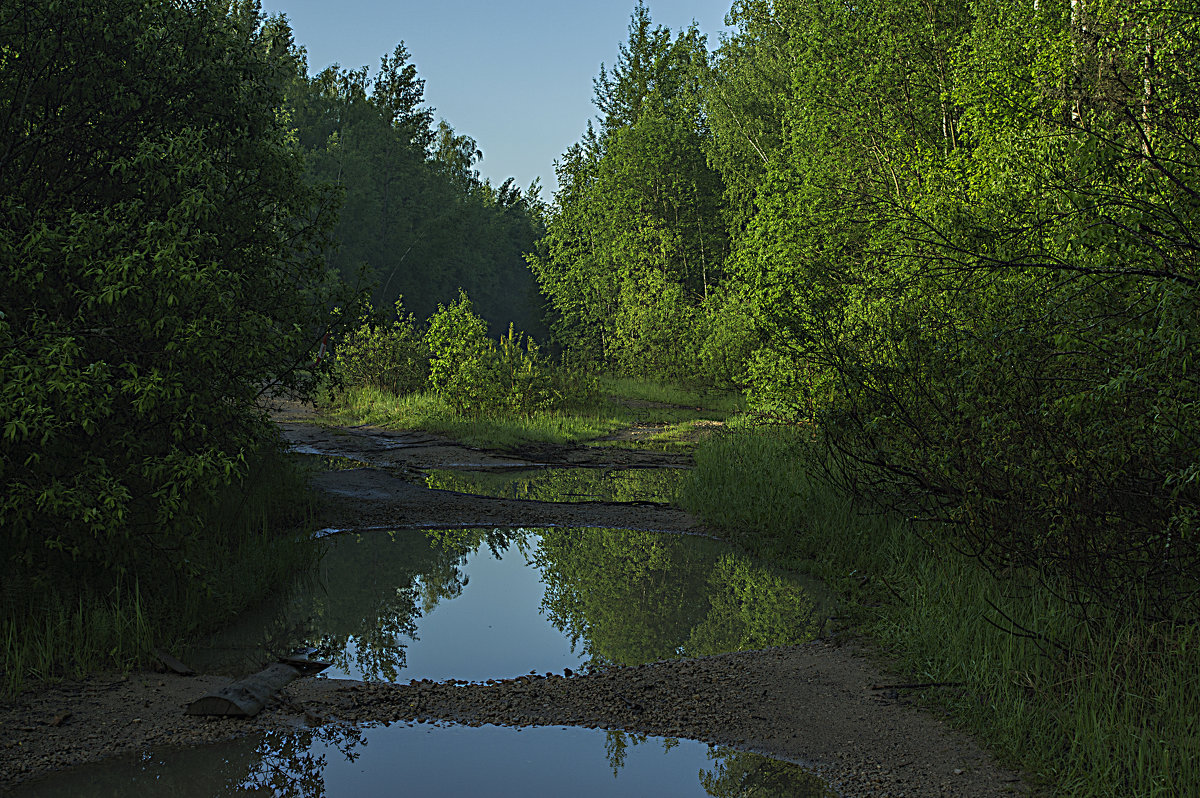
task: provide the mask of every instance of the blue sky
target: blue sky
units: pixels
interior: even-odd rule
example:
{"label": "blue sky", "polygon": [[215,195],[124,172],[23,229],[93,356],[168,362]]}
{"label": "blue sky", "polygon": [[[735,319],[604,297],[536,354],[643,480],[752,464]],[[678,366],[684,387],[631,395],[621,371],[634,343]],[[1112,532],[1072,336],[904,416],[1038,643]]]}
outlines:
{"label": "blue sky", "polygon": [[[424,81],[427,103],[458,132],[474,137],[485,154],[480,173],[496,185],[512,175],[523,188],[540,175],[547,200],[555,183],[552,164],[581,135],[588,119],[595,115],[591,86],[602,62],[611,67],[617,58],[619,44],[627,40],[629,19],[636,0],[518,0],[392,0],[263,0],[264,12],[287,14],[297,41],[307,49],[310,73],[336,62],[347,68],[370,66],[374,75],[381,57],[403,39]],[[710,49],[717,45],[732,0],[647,0],[655,24],[678,30],[695,21],[709,38]]]}

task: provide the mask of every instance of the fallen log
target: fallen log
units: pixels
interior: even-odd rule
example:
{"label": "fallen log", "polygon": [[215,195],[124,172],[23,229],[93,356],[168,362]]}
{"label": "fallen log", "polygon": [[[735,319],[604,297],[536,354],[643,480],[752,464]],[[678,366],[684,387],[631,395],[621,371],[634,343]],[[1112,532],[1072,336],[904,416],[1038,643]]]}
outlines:
{"label": "fallen log", "polygon": [[190,703],[186,709],[187,714],[251,717],[257,714],[278,691],[301,675],[299,670],[291,665],[276,663],[261,672],[248,676],[210,693]]}

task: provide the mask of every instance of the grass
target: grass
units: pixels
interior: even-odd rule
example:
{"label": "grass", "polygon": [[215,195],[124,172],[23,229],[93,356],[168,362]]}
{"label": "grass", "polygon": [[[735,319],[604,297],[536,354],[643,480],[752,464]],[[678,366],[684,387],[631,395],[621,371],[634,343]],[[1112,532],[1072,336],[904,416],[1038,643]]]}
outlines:
{"label": "grass", "polygon": [[[663,425],[663,430],[640,441],[605,442],[605,445],[640,446],[662,449],[691,447],[695,437],[694,428],[699,420],[723,420],[742,406],[737,394],[694,391],[676,386],[625,379],[606,378],[601,385],[602,399],[567,411],[523,416],[500,414],[464,418],[433,392],[420,392],[399,396],[371,386],[346,389],[322,411],[328,421],[343,424],[372,424],[390,428],[420,430],[444,435],[472,446],[510,448],[527,443],[592,443],[622,428],[637,424]],[[664,407],[645,407],[635,404],[640,401],[668,404]]]}
{"label": "grass", "polygon": [[212,505],[202,532],[187,555],[197,571],[184,580],[171,568],[121,579],[103,588],[104,576],[97,574],[91,584],[53,580],[54,588],[20,598],[21,591],[11,586],[0,609],[0,695],[12,696],[33,685],[105,670],[126,670],[153,662],[155,649],[177,652],[271,591],[291,581],[296,573],[314,565],[321,551],[307,539],[305,520],[311,505],[302,473],[280,454],[271,454],[258,461],[251,477],[243,484],[229,489]]}
{"label": "grass", "polygon": [[820,464],[803,433],[749,428],[716,437],[697,451],[697,468],[683,486],[683,503],[756,553],[822,577],[845,596],[854,628],[873,639],[919,682],[962,683],[961,687],[924,690],[918,697],[945,707],[1005,759],[1031,773],[1036,781],[1055,794],[1090,796],[1157,796],[1193,794],[1200,790],[1200,638],[1193,620],[1172,624],[1145,622],[1134,611],[1083,625],[1052,592],[1027,575],[997,579],[958,554],[928,542],[904,519],[864,513],[815,475]]}
{"label": "grass", "polygon": [[622,426],[621,419],[595,411],[586,411],[569,414],[540,413],[529,417],[505,415],[465,417],[458,414],[435,393],[423,392],[399,396],[374,387],[350,388],[340,394],[336,403],[322,408],[326,417],[339,423],[372,424],[390,428],[420,430],[448,436],[469,445],[508,448],[524,443],[571,443],[600,437]]}
{"label": "grass", "polygon": [[620,398],[675,405],[690,409],[713,411],[726,416],[745,411],[745,397],[737,392],[708,389],[627,377],[606,376],[600,380],[600,388],[603,393]]}

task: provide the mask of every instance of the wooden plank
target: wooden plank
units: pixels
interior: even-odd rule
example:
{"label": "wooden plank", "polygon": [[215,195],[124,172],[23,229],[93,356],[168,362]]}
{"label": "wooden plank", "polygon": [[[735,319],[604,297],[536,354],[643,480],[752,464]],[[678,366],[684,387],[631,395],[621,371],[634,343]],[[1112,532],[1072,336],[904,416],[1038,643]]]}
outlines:
{"label": "wooden plank", "polygon": [[243,678],[191,702],[186,710],[187,714],[250,717],[256,715],[265,705],[267,701],[286,685],[300,676],[300,671],[288,664],[276,663],[265,670]]}

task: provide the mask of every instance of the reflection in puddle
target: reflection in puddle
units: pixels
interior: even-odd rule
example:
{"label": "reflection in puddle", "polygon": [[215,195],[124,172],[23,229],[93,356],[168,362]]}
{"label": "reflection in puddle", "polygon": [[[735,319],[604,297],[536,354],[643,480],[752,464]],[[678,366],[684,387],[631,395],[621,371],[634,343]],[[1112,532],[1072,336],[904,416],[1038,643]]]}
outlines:
{"label": "reflection in puddle", "polygon": [[311,463],[320,469],[333,471],[354,470],[371,467],[369,462],[344,456],[326,454],[310,446],[302,445],[294,447],[289,451],[301,458],[305,462]]}
{"label": "reflection in puddle", "polygon": [[805,642],[817,636],[832,611],[817,588],[750,558],[719,541],[691,536],[612,529],[553,528],[537,530],[404,530],[339,534],[320,541],[329,548],[316,575],[275,605],[264,607],[212,640],[205,649],[188,654],[189,663],[203,671],[242,675],[272,656],[303,648],[335,665],[325,676],[394,681],[417,679],[479,681],[602,664],[632,664]]}
{"label": "reflection in puddle", "polygon": [[644,501],[670,503],[678,499],[680,483],[686,471],[682,469],[665,468],[592,469],[586,468],[525,468],[503,472],[436,469],[427,471],[426,482],[427,487],[501,498],[557,502],[607,501],[622,502]]}
{"label": "reflection in puddle", "polygon": [[312,798],[342,796],[451,795],[529,796],[534,795],[609,796],[761,796],[765,798],[797,798],[834,795],[817,776],[799,766],[744,752],[687,741],[589,729],[543,727],[522,729],[398,724],[360,729],[334,727],[260,735],[200,748],[166,750],[74,769],[22,787],[13,794],[22,798],[69,795],[84,798],[133,795],[191,798],[247,794]]}

